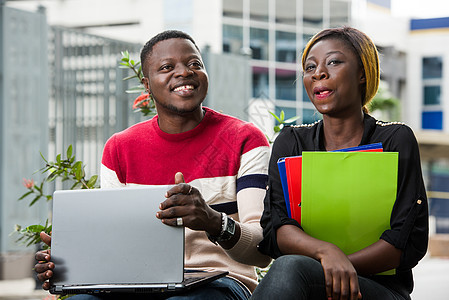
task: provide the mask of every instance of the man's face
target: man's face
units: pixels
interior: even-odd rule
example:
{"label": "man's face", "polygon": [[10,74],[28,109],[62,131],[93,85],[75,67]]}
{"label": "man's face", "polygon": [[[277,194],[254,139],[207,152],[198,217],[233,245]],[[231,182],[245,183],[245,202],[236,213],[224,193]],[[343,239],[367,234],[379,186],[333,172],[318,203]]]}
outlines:
{"label": "man's face", "polygon": [[143,82],[146,88],[152,95],[155,102],[158,113],[181,114],[192,112],[201,107],[201,105],[207,93],[208,87],[208,77],[206,72],[199,52],[191,41],[181,38],[173,38],[167,40],[161,41],[154,45],[152,53],[147,59],[143,68],[146,75]]}

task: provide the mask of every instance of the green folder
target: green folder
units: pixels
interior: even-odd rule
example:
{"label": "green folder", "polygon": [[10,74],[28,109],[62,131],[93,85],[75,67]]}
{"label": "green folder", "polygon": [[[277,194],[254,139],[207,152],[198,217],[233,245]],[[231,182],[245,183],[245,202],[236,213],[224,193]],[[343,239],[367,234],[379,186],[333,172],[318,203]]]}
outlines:
{"label": "green folder", "polygon": [[390,229],[390,217],[396,197],[397,187],[398,153],[394,152],[302,152],[302,198],[301,209],[302,213],[301,224],[305,232],[314,237],[335,244],[347,255],[362,249],[377,241],[385,230]]}

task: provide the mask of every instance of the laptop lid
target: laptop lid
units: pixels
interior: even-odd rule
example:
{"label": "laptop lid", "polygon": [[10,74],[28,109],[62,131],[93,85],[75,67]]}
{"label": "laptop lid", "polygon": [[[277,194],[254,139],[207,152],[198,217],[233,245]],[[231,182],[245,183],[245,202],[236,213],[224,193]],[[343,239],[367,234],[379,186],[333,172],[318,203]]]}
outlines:
{"label": "laptop lid", "polygon": [[53,199],[52,243],[51,251],[52,259],[55,263],[54,275],[51,282],[51,293],[80,293],[125,292],[139,291],[156,292],[186,288],[190,286],[183,283],[184,277],[184,228],[165,225],[155,216],[160,202],[165,199],[164,194],[171,186],[147,186],[110,189],[74,190],[55,191]]}

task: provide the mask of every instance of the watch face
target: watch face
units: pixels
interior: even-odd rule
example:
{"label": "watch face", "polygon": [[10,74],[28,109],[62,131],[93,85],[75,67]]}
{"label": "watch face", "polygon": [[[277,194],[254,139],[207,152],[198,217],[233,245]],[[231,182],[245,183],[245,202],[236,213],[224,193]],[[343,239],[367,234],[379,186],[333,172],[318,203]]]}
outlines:
{"label": "watch face", "polygon": [[236,234],[235,233],[235,221],[231,218],[228,217],[227,227],[225,231],[226,231],[232,235]]}

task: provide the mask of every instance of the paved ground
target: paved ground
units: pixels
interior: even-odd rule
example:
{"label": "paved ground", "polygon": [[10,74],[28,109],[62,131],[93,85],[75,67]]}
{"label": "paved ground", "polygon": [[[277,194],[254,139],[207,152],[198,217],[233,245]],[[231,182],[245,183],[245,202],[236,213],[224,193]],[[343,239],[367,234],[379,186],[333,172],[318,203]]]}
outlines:
{"label": "paved ground", "polygon": [[[415,280],[415,289],[412,295],[412,300],[445,300],[449,299],[449,258],[434,258],[426,256],[414,270]],[[49,294],[42,290],[35,290],[35,281],[31,278],[16,280],[0,280],[0,300],[40,300],[44,299],[49,300],[55,298],[50,298]]]}

